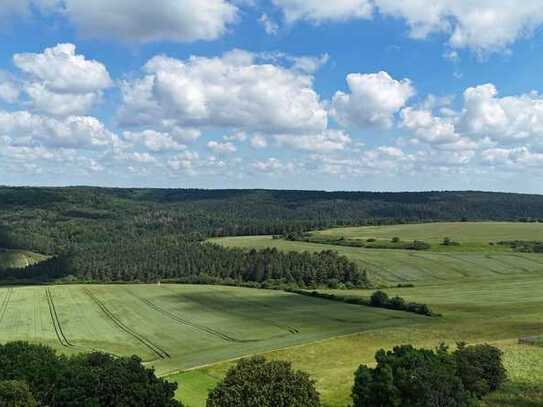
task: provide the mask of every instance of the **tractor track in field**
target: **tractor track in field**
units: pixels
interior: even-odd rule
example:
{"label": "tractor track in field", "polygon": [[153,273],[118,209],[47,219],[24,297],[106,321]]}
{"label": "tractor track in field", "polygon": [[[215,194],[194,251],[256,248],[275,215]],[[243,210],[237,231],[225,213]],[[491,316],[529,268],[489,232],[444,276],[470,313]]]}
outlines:
{"label": "tractor track in field", "polygon": [[123,323],[120,319],[115,316],[107,307],[92,291],[87,288],[84,288],[83,291],[101,310],[117,327],[127,334],[131,336],[141,343],[154,353],[159,359],[167,359],[171,357],[169,353],[153,342]]}
{"label": "tractor track in field", "polygon": [[0,323],[2,322],[9,306],[10,301],[13,293],[13,288],[8,288],[1,305],[0,306]]}
{"label": "tractor track in field", "polygon": [[70,348],[75,347],[67,338],[63,331],[61,323],[57,313],[52,294],[50,289],[46,287],[45,293],[52,321],[56,335],[58,340],[62,346]]}
{"label": "tractor track in field", "polygon": [[139,296],[133,292],[129,291],[130,294],[141,301],[150,308],[168,318],[173,320],[181,325],[189,327],[202,332],[216,337],[227,342],[240,343],[258,342],[258,340],[243,340],[235,338],[214,329],[204,326],[196,324],[192,322],[186,320],[180,317],[176,314],[164,309],[151,301],[145,298]]}

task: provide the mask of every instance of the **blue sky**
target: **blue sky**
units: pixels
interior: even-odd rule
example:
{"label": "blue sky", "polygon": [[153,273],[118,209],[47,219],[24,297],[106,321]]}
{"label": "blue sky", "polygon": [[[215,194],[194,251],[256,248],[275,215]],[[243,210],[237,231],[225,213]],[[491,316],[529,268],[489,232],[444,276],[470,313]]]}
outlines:
{"label": "blue sky", "polygon": [[83,185],[224,188],[288,188],[342,190],[421,190],[466,189],[542,193],[543,157],[543,34],[543,1],[439,0],[428,2],[417,0],[236,0],[3,0],[0,9],[0,185]]}

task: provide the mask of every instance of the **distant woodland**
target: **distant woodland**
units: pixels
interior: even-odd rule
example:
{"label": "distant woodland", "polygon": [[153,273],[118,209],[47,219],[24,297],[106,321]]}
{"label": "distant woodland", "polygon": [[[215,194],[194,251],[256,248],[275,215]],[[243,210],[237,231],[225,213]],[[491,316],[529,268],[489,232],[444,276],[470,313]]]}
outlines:
{"label": "distant woodland", "polygon": [[305,287],[348,285],[362,287],[368,284],[364,270],[331,250],[318,254],[300,253],[282,253],[275,250],[246,251],[224,248],[205,242],[209,237],[271,234],[278,235],[332,227],[443,221],[506,220],[530,222],[543,220],[543,196],[476,192],[373,193],[355,192],[240,190],[107,189],[85,187],[63,188],[25,188],[1,187],[0,192],[0,248],[25,249],[52,256],[49,260],[30,267],[26,270],[0,270],[0,281],[65,279],[77,281],[147,281],[165,280],[192,282],[265,285],[282,284]]}

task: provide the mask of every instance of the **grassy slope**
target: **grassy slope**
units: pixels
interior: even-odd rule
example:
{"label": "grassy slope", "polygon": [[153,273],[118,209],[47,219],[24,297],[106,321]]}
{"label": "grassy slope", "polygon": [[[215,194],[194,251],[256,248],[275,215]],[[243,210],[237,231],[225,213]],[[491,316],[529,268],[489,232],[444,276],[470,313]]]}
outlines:
{"label": "grassy slope", "polygon": [[[0,341],[25,340],[46,343],[68,353],[96,349],[120,355],[137,354],[155,367],[160,374],[204,365],[250,354],[268,351],[367,330],[379,329],[386,327],[428,323],[426,318],[409,314],[336,303],[280,292],[228,287],[152,285],[119,285],[115,286],[73,286],[0,288]],[[59,338],[53,324],[47,297],[47,289],[52,296],[62,333],[66,339]]]}
{"label": "grassy slope", "polygon": [[[543,348],[517,344],[519,336],[543,334],[541,315],[543,307],[543,277],[524,276],[519,279],[515,277],[494,282],[469,282],[448,286],[441,285],[412,288],[387,290],[391,295],[399,294],[411,300],[427,302],[437,311],[445,314],[443,318],[429,320],[426,325],[412,324],[408,326],[386,328],[270,353],[267,357],[292,360],[296,367],[310,372],[316,380],[326,407],[344,407],[348,405],[353,373],[359,364],[371,364],[376,351],[381,348],[390,348],[398,344],[411,343],[419,346],[434,347],[443,341],[453,346],[458,340],[473,343],[490,342],[505,350],[505,360],[512,381],[500,393],[493,395],[485,404],[489,407],[534,407],[543,401]],[[182,386],[180,393],[190,407],[200,407],[204,405],[205,395],[231,364],[225,363],[204,369],[177,375],[172,378],[187,386],[186,392]],[[341,291],[342,294],[368,296],[369,290]]]}
{"label": "grassy slope", "polygon": [[28,251],[18,250],[10,250],[0,249],[0,268],[23,268],[41,261],[47,259],[47,256],[42,255]]}
{"label": "grassy slope", "polygon": [[470,222],[460,223],[432,223],[401,225],[331,229],[315,232],[316,235],[331,236],[343,236],[347,238],[367,239],[369,238],[388,239],[399,237],[403,240],[422,240],[432,243],[440,243],[444,237],[448,237],[455,241],[486,244],[503,240],[543,240],[543,223],[484,222]]}
{"label": "grassy slope", "polygon": [[461,251],[456,249],[450,252],[438,251],[415,251],[376,249],[368,249],[279,240],[274,240],[269,236],[257,236],[255,237],[237,237],[216,239],[212,241],[229,247],[248,248],[260,248],[273,247],[287,251],[311,251],[334,250],[343,255],[347,256],[369,272],[371,279],[378,284],[392,284],[412,282],[418,285],[457,280],[472,279],[500,279],[514,273],[537,273],[543,270],[543,255],[518,253],[510,251],[497,251],[493,250],[485,251]]}
{"label": "grassy slope", "polygon": [[[276,247],[282,250],[305,250],[316,251],[333,249],[349,257],[371,271],[370,275],[380,283],[391,284],[408,281],[416,283],[415,288],[387,289],[390,295],[398,294],[410,300],[426,303],[445,316],[422,326],[396,327],[379,330],[271,353],[268,357],[290,359],[297,367],[308,371],[316,378],[326,406],[331,407],[343,407],[348,404],[353,372],[360,363],[372,363],[375,350],[403,343],[412,343],[418,346],[434,347],[443,341],[453,345],[457,340],[471,343],[490,342],[505,350],[505,360],[511,380],[505,388],[485,401],[485,407],[535,407],[543,404],[543,347],[517,344],[520,336],[537,336],[543,334],[541,311],[543,307],[543,256],[539,255],[515,253],[488,245],[489,241],[510,240],[541,240],[543,236],[543,224],[484,223],[480,224],[466,223],[438,224],[336,229],[317,233],[329,236],[389,239],[397,235],[405,240],[421,239],[435,244],[432,250],[423,252],[365,249],[276,240],[269,237],[225,238],[216,242],[233,247]],[[191,394],[199,394],[189,406],[202,407],[203,395],[212,382],[223,374],[229,364],[222,364],[187,374],[180,379],[190,382]],[[463,243],[460,248],[436,248],[445,236]],[[344,294],[369,296],[370,290],[340,291]],[[196,392],[196,383],[201,383],[201,388]]]}

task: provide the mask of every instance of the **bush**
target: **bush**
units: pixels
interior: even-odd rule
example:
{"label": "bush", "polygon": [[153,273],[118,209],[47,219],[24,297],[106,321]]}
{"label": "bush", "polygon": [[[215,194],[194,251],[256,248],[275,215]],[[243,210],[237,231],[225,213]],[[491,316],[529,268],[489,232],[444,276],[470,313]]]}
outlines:
{"label": "bush", "polygon": [[255,357],[250,359],[241,360],[237,365],[229,370],[225,378],[209,395],[206,406],[212,407],[320,407],[319,395],[315,389],[314,383],[305,372],[293,371],[290,363],[282,361],[272,361],[268,362],[262,357]]}
{"label": "bush", "polygon": [[409,345],[394,348],[391,352],[380,351],[376,353],[377,367],[372,369],[362,365],[355,373],[355,383],[352,391],[353,407],[470,407],[475,405],[473,399],[458,376],[454,357],[443,346],[435,352],[431,350],[416,349]]}
{"label": "bush", "polygon": [[502,362],[502,354],[500,350],[487,344],[468,347],[460,343],[457,350],[452,354],[443,344],[436,350],[416,349],[410,345],[400,346],[388,352],[382,350],[376,353],[377,366],[373,369],[362,365],[355,373],[355,383],[352,390],[353,407],[472,407],[480,405],[476,401],[491,392],[497,390],[507,377]]}
{"label": "bush", "polygon": [[389,303],[389,297],[385,292],[381,291],[377,291],[372,294],[372,295],[370,299],[370,305],[376,307],[383,307]]}
{"label": "bush", "polygon": [[407,245],[406,245],[405,249],[410,250],[427,250],[431,248],[430,244],[427,243],[422,241],[421,241],[416,240],[411,243]]}
{"label": "bush", "polygon": [[481,398],[491,392],[496,390],[506,379],[506,371],[503,365],[502,359],[503,353],[498,348],[488,345],[479,345],[467,347],[463,343],[459,343],[455,355],[458,367],[458,373],[466,389],[472,392],[476,397]]}
{"label": "bush", "polygon": [[59,356],[51,349],[45,346],[19,342],[0,345],[0,380],[14,380],[26,382],[33,396],[39,405],[52,407],[71,406],[91,406],[96,407],[107,406],[126,407],[133,406],[178,407],[182,405],[173,398],[178,385],[156,377],[153,370],[144,367],[137,356],[115,358],[109,354],[97,353],[83,354],[70,357]]}
{"label": "bush", "polygon": [[400,238],[398,237],[393,237],[391,241],[393,243],[398,243],[400,242]]}

